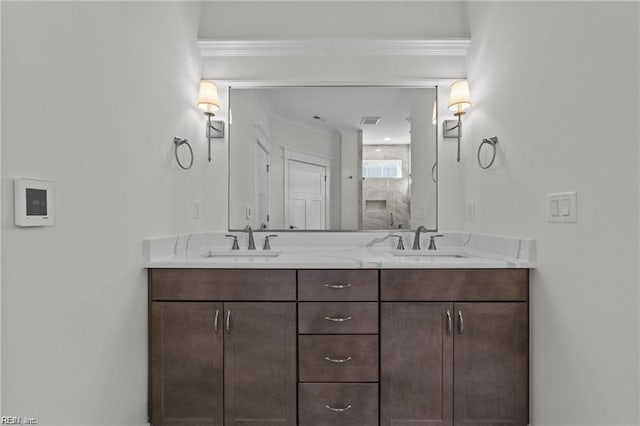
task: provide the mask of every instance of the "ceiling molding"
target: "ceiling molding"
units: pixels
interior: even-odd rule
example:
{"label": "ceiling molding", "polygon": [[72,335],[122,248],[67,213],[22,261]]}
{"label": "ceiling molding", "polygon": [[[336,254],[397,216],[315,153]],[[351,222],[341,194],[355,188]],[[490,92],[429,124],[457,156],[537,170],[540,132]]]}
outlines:
{"label": "ceiling molding", "polygon": [[354,39],[332,40],[199,40],[198,43],[202,57],[270,56],[380,56],[465,56],[471,39],[463,39],[457,38],[453,39],[394,40],[360,40]]}

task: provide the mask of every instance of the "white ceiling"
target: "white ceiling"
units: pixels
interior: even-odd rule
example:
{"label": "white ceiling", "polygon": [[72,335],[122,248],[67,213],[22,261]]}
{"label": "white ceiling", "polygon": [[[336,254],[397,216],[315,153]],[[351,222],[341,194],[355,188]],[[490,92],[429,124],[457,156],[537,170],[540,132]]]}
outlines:
{"label": "white ceiling", "polygon": [[[428,88],[362,87],[279,87],[256,89],[271,114],[278,117],[327,132],[354,132],[360,129],[364,130],[364,144],[410,144],[410,123],[407,119],[411,114],[411,94],[417,90],[436,90]],[[359,123],[363,116],[377,116],[381,118],[378,125],[363,125]],[[313,116],[320,116],[322,120],[314,119]],[[233,98],[233,90],[246,90],[244,89],[232,89],[231,95]],[[386,142],[384,138],[392,138]]]}

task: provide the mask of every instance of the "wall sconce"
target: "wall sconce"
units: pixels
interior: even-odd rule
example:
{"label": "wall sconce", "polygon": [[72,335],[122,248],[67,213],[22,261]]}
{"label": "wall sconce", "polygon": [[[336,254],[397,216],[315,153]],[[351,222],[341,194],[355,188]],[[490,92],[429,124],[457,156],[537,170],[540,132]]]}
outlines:
{"label": "wall sconce", "polygon": [[213,82],[207,81],[201,81],[200,86],[198,102],[198,107],[204,111],[204,115],[207,116],[206,132],[206,136],[208,140],[208,161],[211,162],[211,139],[216,138],[224,138],[224,122],[219,120],[212,120],[212,118],[220,108],[220,104],[217,87]]}
{"label": "wall sconce", "polygon": [[448,109],[454,112],[454,116],[457,116],[457,124],[455,120],[445,120],[443,124],[443,137],[448,138],[457,138],[458,147],[457,148],[457,161],[460,162],[460,149],[461,127],[461,116],[465,114],[464,109],[472,105],[470,95],[469,85],[467,80],[461,80],[453,83],[450,88]]}

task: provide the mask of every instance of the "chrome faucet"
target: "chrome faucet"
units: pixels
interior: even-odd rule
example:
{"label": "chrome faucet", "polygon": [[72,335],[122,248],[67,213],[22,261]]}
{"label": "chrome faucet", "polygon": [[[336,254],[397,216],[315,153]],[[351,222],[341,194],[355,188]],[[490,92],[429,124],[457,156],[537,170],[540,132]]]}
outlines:
{"label": "chrome faucet", "polygon": [[273,234],[265,236],[263,250],[271,250],[270,242],[270,238],[275,238],[279,235]]}
{"label": "chrome faucet", "polygon": [[256,249],[253,235],[253,231],[250,225],[247,225],[244,229],[245,232],[248,232],[249,236],[248,250],[254,250]]}
{"label": "chrome faucet", "polygon": [[434,235],[430,236],[430,241],[429,245],[428,250],[436,250],[437,248],[435,242],[435,238],[442,237],[444,236],[441,234],[436,234],[438,235]]}
{"label": "chrome faucet", "polygon": [[426,233],[427,229],[423,226],[422,225],[417,228],[415,232],[415,236],[412,249],[415,250],[419,250],[421,249],[420,242],[420,233]]}
{"label": "chrome faucet", "polygon": [[392,234],[388,236],[398,238],[398,242],[396,248],[396,250],[405,250],[404,244],[403,241],[403,236],[398,234]]}

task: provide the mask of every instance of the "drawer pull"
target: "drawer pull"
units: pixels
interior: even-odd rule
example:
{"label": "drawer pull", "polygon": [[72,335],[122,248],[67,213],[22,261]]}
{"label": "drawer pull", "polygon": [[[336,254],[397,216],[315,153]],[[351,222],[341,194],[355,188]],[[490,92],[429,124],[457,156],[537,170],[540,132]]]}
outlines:
{"label": "drawer pull", "polygon": [[231,333],[231,310],[227,311],[226,319],[226,323],[225,327],[226,329],[227,335],[230,335]]}
{"label": "drawer pull", "polygon": [[338,359],[329,357],[328,356],[324,358],[327,361],[334,363],[344,363],[349,361],[353,358],[350,356],[348,356],[345,358]]}
{"label": "drawer pull", "polygon": [[352,317],[351,316],[341,317],[333,317],[325,316],[325,320],[333,322],[344,322],[352,319]]}
{"label": "drawer pull", "polygon": [[351,284],[349,283],[340,284],[342,283],[336,283],[338,284],[324,284],[325,287],[333,289],[345,289],[351,287]]}
{"label": "drawer pull", "polygon": [[448,309],[446,312],[447,318],[447,323],[446,334],[449,335],[451,334],[452,328],[452,318],[451,313]]}
{"label": "drawer pull", "polygon": [[349,410],[353,407],[349,404],[343,408],[335,408],[328,405],[325,405],[325,408],[331,411],[336,412],[344,412]]}
{"label": "drawer pull", "polygon": [[461,335],[464,333],[464,320],[463,315],[461,311],[458,312],[459,321],[458,334]]}
{"label": "drawer pull", "polygon": [[217,335],[219,331],[218,326],[219,310],[216,310],[214,318],[214,330],[216,335]]}

